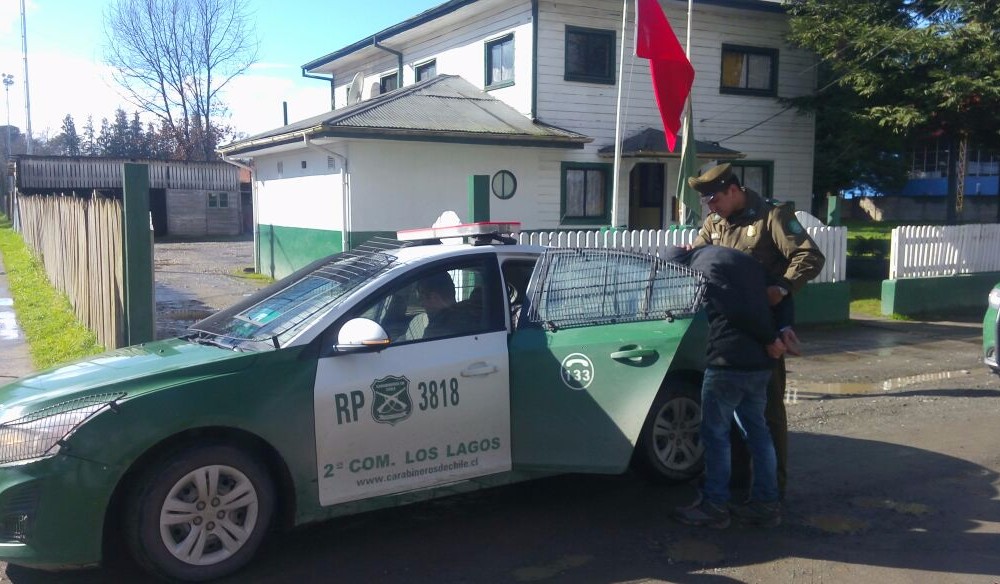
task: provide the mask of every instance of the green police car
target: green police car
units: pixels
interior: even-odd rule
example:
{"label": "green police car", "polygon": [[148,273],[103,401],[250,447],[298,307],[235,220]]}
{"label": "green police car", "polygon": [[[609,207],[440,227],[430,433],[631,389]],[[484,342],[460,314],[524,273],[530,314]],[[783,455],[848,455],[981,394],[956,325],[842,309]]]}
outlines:
{"label": "green police car", "polygon": [[1000,282],[990,292],[988,298],[988,308],[984,316],[983,327],[983,351],[985,364],[995,373],[1000,374]]}
{"label": "green police car", "polygon": [[[19,565],[56,569],[100,564],[105,533],[121,533],[137,562],[151,572],[174,580],[199,581],[228,575],[247,563],[270,531],[280,528],[564,472],[621,473],[633,465],[660,479],[687,480],[701,472],[702,448],[698,438],[700,373],[703,368],[706,326],[697,310],[705,287],[700,275],[647,255],[610,250],[552,249],[514,244],[504,233],[516,225],[474,224],[405,234],[407,241],[386,240],[317,261],[240,303],[194,325],[182,337],[129,347],[25,377],[0,388],[0,559]],[[440,237],[470,236],[471,243],[441,244]]]}

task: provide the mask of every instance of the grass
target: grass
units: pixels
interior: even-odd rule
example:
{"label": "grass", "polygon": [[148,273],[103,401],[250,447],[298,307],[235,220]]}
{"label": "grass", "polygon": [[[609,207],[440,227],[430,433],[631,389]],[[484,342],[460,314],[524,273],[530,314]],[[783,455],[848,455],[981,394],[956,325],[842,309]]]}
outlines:
{"label": "grass", "polygon": [[240,278],[265,284],[269,284],[275,282],[275,279],[269,276],[252,271],[245,271],[248,270],[252,270],[252,268],[248,268],[246,269],[237,269],[232,272],[233,276]]}
{"label": "grass", "polygon": [[66,296],[51,286],[41,264],[31,253],[18,233],[14,231],[9,220],[0,213],[0,248],[17,314],[17,319],[25,334],[33,364],[36,369],[42,369],[101,352],[105,349],[96,341],[96,336],[78,321]]}

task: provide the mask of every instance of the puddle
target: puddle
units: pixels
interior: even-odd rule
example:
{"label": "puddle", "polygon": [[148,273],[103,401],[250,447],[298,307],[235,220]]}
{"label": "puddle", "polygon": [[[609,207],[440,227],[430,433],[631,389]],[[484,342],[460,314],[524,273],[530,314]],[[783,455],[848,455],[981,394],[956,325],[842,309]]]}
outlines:
{"label": "puddle", "polygon": [[852,504],[862,508],[890,510],[902,514],[914,516],[922,516],[931,513],[931,508],[927,505],[916,503],[909,503],[896,501],[889,499],[885,499],[866,497],[860,497],[852,500]]}
{"label": "puddle", "polygon": [[21,335],[20,329],[14,312],[4,310],[6,311],[0,311],[0,340],[17,340]]}
{"label": "puddle", "polygon": [[826,395],[877,394],[899,389],[920,383],[946,380],[966,377],[971,374],[969,370],[953,371],[923,374],[894,378],[878,382],[808,383],[788,382],[785,403],[796,403],[800,400],[819,399]]}
{"label": "puddle", "polygon": [[837,515],[818,515],[805,518],[804,524],[825,533],[842,535],[859,534],[865,531],[869,528],[869,524],[865,521],[849,517]]}
{"label": "puddle", "polygon": [[716,564],[724,560],[725,556],[720,548],[716,545],[705,541],[694,539],[682,539],[668,546],[667,555],[671,561],[681,563]]}
{"label": "puddle", "polygon": [[548,565],[542,566],[533,566],[521,568],[514,571],[514,577],[517,582],[535,582],[550,579],[568,570],[581,567],[592,561],[593,557],[585,555],[577,555],[560,558]]}

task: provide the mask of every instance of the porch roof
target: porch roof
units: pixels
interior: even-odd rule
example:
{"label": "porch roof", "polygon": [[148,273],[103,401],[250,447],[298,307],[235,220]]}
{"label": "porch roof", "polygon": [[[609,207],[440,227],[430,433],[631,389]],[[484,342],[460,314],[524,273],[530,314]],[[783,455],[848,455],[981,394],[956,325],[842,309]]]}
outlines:
{"label": "porch roof", "polygon": [[251,153],[275,146],[302,141],[306,138],[323,138],[328,137],[443,142],[580,149],[593,138],[532,120],[510,106],[477,88],[459,76],[440,75],[430,79],[383,94],[340,109],[328,112],[222,146],[218,151],[229,156]]}
{"label": "porch roof", "polygon": [[[674,152],[667,150],[664,131],[653,128],[647,128],[625,139],[622,144],[622,157],[629,158],[680,158],[683,144],[683,137],[678,137]],[[744,153],[720,146],[714,143],[695,140],[698,158],[704,158],[716,160],[733,160],[746,157]],[[598,152],[599,156],[605,158],[613,158],[615,149],[614,143],[600,148]]]}

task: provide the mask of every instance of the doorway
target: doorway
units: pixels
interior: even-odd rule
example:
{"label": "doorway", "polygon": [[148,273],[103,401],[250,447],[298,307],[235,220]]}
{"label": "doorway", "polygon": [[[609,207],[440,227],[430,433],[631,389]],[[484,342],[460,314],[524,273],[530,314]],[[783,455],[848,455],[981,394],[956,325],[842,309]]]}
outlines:
{"label": "doorway", "polygon": [[629,182],[629,229],[662,229],[665,224],[663,215],[665,192],[665,164],[644,162],[635,164],[630,173]]}

